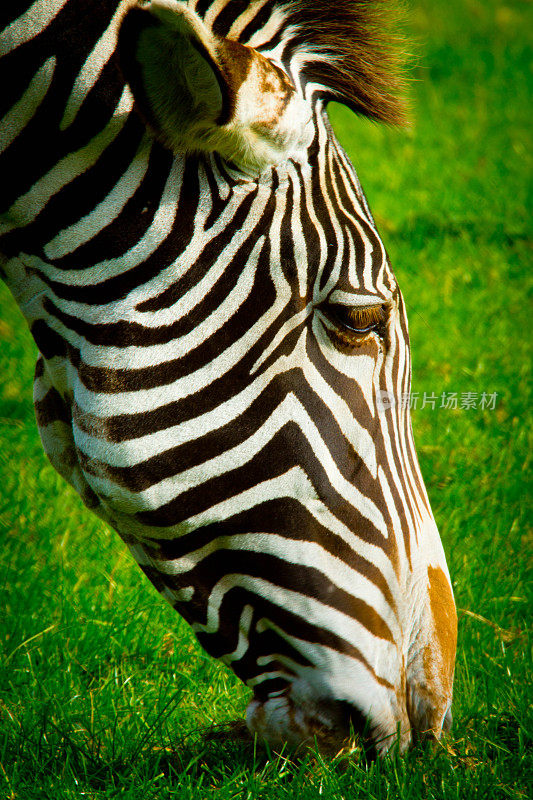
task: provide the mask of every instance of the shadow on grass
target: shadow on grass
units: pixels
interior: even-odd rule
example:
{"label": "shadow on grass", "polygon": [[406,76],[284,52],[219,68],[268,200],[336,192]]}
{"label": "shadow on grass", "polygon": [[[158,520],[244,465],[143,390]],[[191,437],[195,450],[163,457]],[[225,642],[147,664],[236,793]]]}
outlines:
{"label": "shadow on grass", "polygon": [[[27,738],[24,747],[5,749],[4,767],[16,763],[16,780],[31,791],[33,800],[47,795],[38,793],[45,787],[54,786],[59,782],[66,792],[71,788],[79,792],[102,792],[106,798],[109,792],[119,791],[134,786],[141,790],[146,787],[152,791],[155,785],[200,787],[209,785],[210,790],[237,783],[245,785],[256,778],[261,783],[281,782],[294,786],[320,764],[327,769],[332,768],[340,777],[354,763],[364,768],[369,765],[362,751],[325,761],[310,748],[290,755],[272,753],[264,748],[249,734],[243,721],[239,721],[197,730],[175,738],[167,737],[164,744],[147,743],[142,737],[137,742],[131,741],[131,749],[118,755],[96,740],[76,738],[64,731],[56,731],[56,741],[42,739],[37,743]],[[164,737],[158,736],[159,741],[164,741]]]}
{"label": "shadow on grass", "polygon": [[41,737],[37,743],[33,737],[23,735],[3,748],[3,768],[12,773],[14,781],[35,787],[49,785],[59,778],[63,786],[72,785],[86,790],[101,791],[118,788],[134,783],[142,787],[164,777],[168,783],[178,783],[186,779],[193,784],[204,773],[208,774],[210,782],[227,780],[228,776],[261,769],[269,759],[268,754],[251,739],[242,722],[194,731],[176,739],[167,738],[164,744],[147,743],[142,737],[137,741],[131,741],[131,749],[122,748],[121,754],[113,753],[114,748],[95,739],[81,739],[70,732],[57,730],[54,736]]}

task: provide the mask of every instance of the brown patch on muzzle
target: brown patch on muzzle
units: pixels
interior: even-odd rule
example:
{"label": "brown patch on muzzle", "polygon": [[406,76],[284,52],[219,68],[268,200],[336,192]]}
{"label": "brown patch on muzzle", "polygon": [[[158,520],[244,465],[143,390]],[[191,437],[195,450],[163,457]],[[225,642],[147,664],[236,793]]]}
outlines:
{"label": "brown patch on muzzle", "polygon": [[442,688],[451,692],[453,680],[457,639],[457,617],[455,605],[449,581],[441,568],[428,566],[428,591],[435,632],[435,643],[440,651],[439,673],[438,678]]}

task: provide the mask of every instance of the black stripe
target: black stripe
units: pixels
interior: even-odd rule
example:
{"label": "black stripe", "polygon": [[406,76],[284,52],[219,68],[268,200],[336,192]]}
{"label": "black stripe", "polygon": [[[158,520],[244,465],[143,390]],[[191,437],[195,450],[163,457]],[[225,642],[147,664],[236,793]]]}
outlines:
{"label": "black stripe", "polygon": [[227,547],[231,547],[231,536],[258,533],[281,535],[288,540],[316,542],[333,556],[338,558],[372,582],[383,594],[390,608],[396,612],[396,606],[389,585],[380,570],[372,563],[360,555],[339,536],[317,521],[302,504],[293,498],[288,497],[267,501],[233,516],[225,521],[217,522],[192,530],[172,539],[152,539],[152,549],[147,548],[155,559],[166,560],[175,560],[187,556],[189,552],[197,550],[218,539],[225,542]]}
{"label": "black stripe", "polygon": [[[3,237],[2,248],[6,254],[16,255],[22,251],[37,254],[45,260],[55,265],[54,259],[47,259],[44,252],[44,247],[58,232],[76,222],[93,210],[95,206],[105,198],[130,165],[145,131],[134,116],[130,116],[124,127],[115,139],[104,151],[98,160],[91,168],[72,180],[52,197],[34,220],[24,227],[16,229]],[[69,268],[80,268],[75,259],[71,259]],[[19,140],[24,139],[24,133]]]}
{"label": "black stripe", "polygon": [[[54,266],[59,269],[75,269],[79,271],[89,268],[100,261],[126,257],[129,250],[142,239],[152,223],[160,205],[165,185],[172,167],[173,155],[156,142],[152,143],[151,149],[146,173],[134,195],[129,199],[115,219],[111,220],[91,239],[63,257],[53,259]],[[99,200],[95,197],[95,204]]]}
{"label": "black stripe", "polygon": [[57,54],[57,63],[50,89],[30,123],[0,158],[0,184],[2,188],[0,211],[8,208],[63,157],[83,146],[102,130],[111,117],[125,84],[113,62],[92,91],[88,105],[77,122],[62,132],[59,127],[74,81],[90,52],[104,31],[117,4],[116,0],[70,0],[43,33],[0,59],[0,118],[19,99],[29,83],[28,76],[32,76],[52,54]]}

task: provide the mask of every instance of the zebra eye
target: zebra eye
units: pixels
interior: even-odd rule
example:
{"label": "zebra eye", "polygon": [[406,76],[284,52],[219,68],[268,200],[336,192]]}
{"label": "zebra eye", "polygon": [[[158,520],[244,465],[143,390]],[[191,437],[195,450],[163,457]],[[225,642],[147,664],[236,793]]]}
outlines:
{"label": "zebra eye", "polygon": [[328,313],[330,317],[339,327],[342,330],[358,336],[362,336],[375,331],[380,332],[385,322],[386,314],[383,304],[371,306],[356,307],[339,304],[330,304],[328,307]]}

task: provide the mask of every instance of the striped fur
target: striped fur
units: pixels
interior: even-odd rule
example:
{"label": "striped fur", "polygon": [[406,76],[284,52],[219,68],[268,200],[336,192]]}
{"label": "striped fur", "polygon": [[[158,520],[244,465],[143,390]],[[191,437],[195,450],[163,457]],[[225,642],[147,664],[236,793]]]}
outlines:
{"label": "striped fur", "polygon": [[[351,720],[384,752],[399,733],[402,748],[411,741],[411,730],[439,735],[451,705],[456,619],[446,562],[417,462],[408,407],[400,401],[410,390],[410,354],[405,306],[357,176],[329,126],[324,103],[333,95],[373,117],[395,118],[399,105],[384,89],[385,77],[368,31],[376,30],[372,2],[341,3],[345,25],[355,24],[357,46],[349,57],[333,45],[344,39],[337,23],[329,40],[326,3],[219,0],[188,3],[222,48],[238,42],[285,74],[299,102],[308,109],[311,137],[296,153],[279,147],[279,160],[247,174],[216,152],[173,152],[154,139],[133,107],[144,108],[142,79],[136,80],[136,42],[150,22],[143,17],[123,48],[121,68],[115,56],[121,22],[133,1],[38,0],[0,11],[0,81],[2,86],[0,250],[3,276],[24,314],[41,354],[36,367],[34,398],[40,435],[49,460],[94,512],[118,531],[146,575],[192,627],[204,649],[227,664],[254,691],[247,718],[250,729],[275,746],[316,738],[326,750],[341,748]],[[369,63],[356,74],[357,56],[366,42]],[[353,321],[369,317],[371,325],[347,324],[345,311]],[[149,16],[158,3],[134,11]],[[223,137],[231,114],[216,134]]]}

